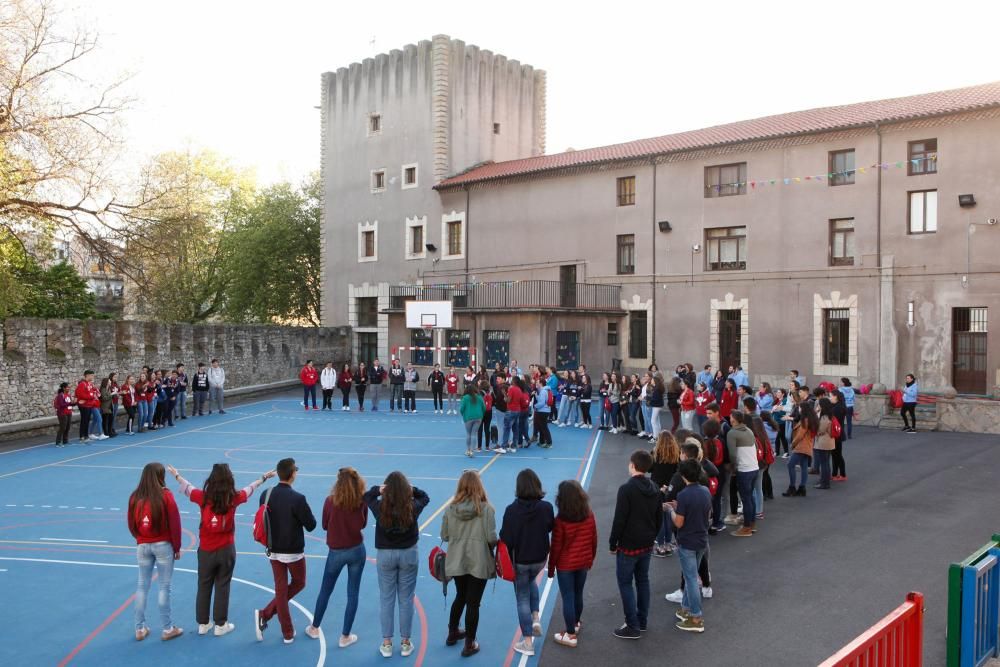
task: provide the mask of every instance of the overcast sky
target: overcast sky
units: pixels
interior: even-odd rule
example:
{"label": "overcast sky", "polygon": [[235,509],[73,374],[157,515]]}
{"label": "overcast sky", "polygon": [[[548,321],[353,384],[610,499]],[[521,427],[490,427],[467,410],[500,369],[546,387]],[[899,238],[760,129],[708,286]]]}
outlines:
{"label": "overcast sky", "polygon": [[165,3],[130,0],[61,0],[74,18],[99,31],[104,44],[95,70],[105,74],[123,71],[134,73],[128,88],[138,101],[127,117],[131,160],[187,145],[210,148],[255,171],[260,181],[297,180],[318,167],[320,73],[442,33],[548,71],[547,152],[598,146],[780,112],[925,92],[1000,80],[1000,2],[993,0],[934,2],[911,1],[767,2],[564,2],[344,1],[174,0]]}

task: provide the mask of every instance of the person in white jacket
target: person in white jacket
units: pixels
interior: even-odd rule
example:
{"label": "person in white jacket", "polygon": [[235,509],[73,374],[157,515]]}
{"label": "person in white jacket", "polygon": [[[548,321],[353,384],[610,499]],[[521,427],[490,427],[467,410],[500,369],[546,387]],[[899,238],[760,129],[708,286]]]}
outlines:
{"label": "person in white jacket", "polygon": [[332,397],[336,384],[336,379],[337,375],[332,360],[325,365],[320,376],[320,381],[323,397],[322,410],[332,410]]}
{"label": "person in white jacket", "polygon": [[212,408],[213,404],[217,405],[220,414],[225,414],[224,405],[224,396],[225,372],[217,358],[211,359],[211,366],[208,371],[209,391],[209,414],[212,414]]}

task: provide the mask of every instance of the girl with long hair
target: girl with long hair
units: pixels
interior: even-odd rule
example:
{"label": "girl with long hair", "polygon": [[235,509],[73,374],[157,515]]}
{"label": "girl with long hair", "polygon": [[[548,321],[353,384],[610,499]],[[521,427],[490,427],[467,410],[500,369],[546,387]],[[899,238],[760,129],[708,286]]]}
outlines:
{"label": "girl with long hair", "polygon": [[[764,519],[765,478],[768,474],[769,466],[766,461],[766,453],[764,460],[758,459],[759,469],[753,484],[753,492],[757,519]],[[763,419],[756,414],[749,417],[751,431],[754,433],[755,443],[760,451],[773,452],[772,443],[766,431]],[[770,491],[770,484],[766,484],[767,488]]]}
{"label": "girl with long hair", "polygon": [[832,481],[847,481],[846,466],[843,454],[843,444],[848,433],[846,424],[850,419],[849,413],[845,403],[845,394],[840,390],[836,389],[829,394],[833,409],[833,415],[838,421],[841,426],[840,437],[835,438],[835,448],[832,454]]}
{"label": "girl with long hair", "polygon": [[472,457],[475,440],[480,431],[485,412],[485,404],[475,384],[469,382],[466,386],[458,411],[463,418],[466,434],[466,456]]}
{"label": "girl with long hair", "polygon": [[639,376],[633,373],[628,382],[628,401],[627,405],[628,409],[628,429],[629,435],[636,435],[639,431],[639,409],[642,407],[639,401],[639,396],[642,392],[642,384],[639,380]]}
{"label": "girl with long hair", "polygon": [[165,467],[179,484],[181,492],[200,508],[198,560],[198,585],[196,601],[196,618],[199,636],[214,630],[209,620],[210,605],[214,588],[215,598],[212,616],[215,636],[223,636],[236,628],[228,619],[230,587],[236,561],[235,538],[235,512],[237,507],[246,502],[258,487],[277,473],[272,470],[262,475],[240,491],[236,491],[234,477],[227,463],[216,463],[213,467],[202,488],[198,489],[180,475],[176,468],[169,465]]}
{"label": "girl with long hair", "polygon": [[337,377],[337,385],[341,392],[342,396],[342,411],[350,411],[349,403],[350,401],[350,393],[353,382],[353,376],[351,370],[350,364],[345,363]]}
{"label": "girl with long hair", "polygon": [[591,406],[593,391],[590,375],[584,374],[581,376],[580,389],[580,407],[582,424],[580,428],[593,429],[591,414]]}
{"label": "girl with long hair", "polygon": [[[790,486],[782,495],[786,497],[806,495],[806,484],[808,480],[808,470],[813,454],[814,443],[819,427],[819,418],[809,402],[802,402],[797,404],[798,412],[798,418],[795,422],[792,433],[792,453],[788,462]],[[796,485],[796,468],[801,468],[801,478],[800,485]],[[787,421],[794,421],[792,414],[783,418]]]}
{"label": "girl with long hair", "polygon": [[326,533],[328,553],[321,586],[314,609],[313,622],[304,630],[308,637],[316,639],[320,636],[319,629],[327,608],[328,602],[343,568],[348,567],[347,601],[339,644],[342,649],[358,641],[357,635],[351,633],[358,606],[360,584],[366,561],[366,551],[362,532],[367,524],[367,509],[364,503],[365,481],[353,467],[339,468],[337,479],[324,503],[322,518],[322,526]]}
{"label": "girl with long hair", "polygon": [[522,638],[513,648],[524,655],[534,655],[533,638],[542,634],[539,611],[539,594],[536,578],[544,567],[550,550],[549,535],[553,528],[554,514],[552,505],[543,499],[545,495],[541,482],[536,473],[529,468],[521,471],[517,477],[515,494],[516,498],[505,510],[500,535],[509,550],[515,569],[515,579],[514,583],[518,617]]}
{"label": "girl with long hair", "polygon": [[787,424],[784,420],[785,415],[791,411],[791,400],[786,389],[779,387],[774,391],[775,399],[773,408],[771,415],[775,423],[776,434],[775,441],[775,453],[777,457],[788,459],[788,454],[789,446],[787,434]]}
{"label": "girl with long hair", "polygon": [[608,390],[608,401],[610,402],[611,414],[609,424],[609,432],[616,435],[619,431],[620,403],[621,395],[621,384],[619,376],[617,372],[611,372]]}
{"label": "girl with long hair", "polygon": [[680,419],[680,410],[679,401],[682,391],[681,380],[676,376],[672,377],[667,385],[666,396],[667,407],[671,415],[672,420],[671,429],[671,433],[675,433],[681,426]]}
{"label": "girl with long hair", "polygon": [[[440,538],[449,544],[445,564],[445,574],[454,581],[457,593],[450,611],[446,645],[452,646],[464,639],[463,657],[468,657],[478,652],[477,632],[479,623],[479,608],[487,581],[496,576],[493,549],[497,542],[495,511],[489,501],[478,471],[466,470],[459,478],[454,495],[442,518]],[[464,610],[465,629],[458,627]]]}
{"label": "girl with long hair", "polygon": [[371,487],[362,498],[376,520],[375,535],[376,557],[380,594],[380,619],[383,641],[379,649],[382,656],[388,658],[393,655],[394,617],[398,598],[401,645],[401,656],[408,657],[414,650],[411,635],[414,607],[413,603],[419,562],[417,543],[419,538],[418,516],[431,500],[425,492],[411,485],[402,472],[393,471],[385,479],[383,485]]}
{"label": "girl with long hair", "polygon": [[831,434],[831,425],[834,418],[834,411],[833,404],[829,398],[823,397],[818,400],[819,423],[814,444],[820,478],[819,483],[813,488],[820,489],[829,489],[831,478],[831,455],[835,448],[835,441]]}
{"label": "girl with long hair", "polygon": [[138,642],[148,637],[150,631],[145,619],[147,596],[151,583],[154,565],[158,576],[158,595],[157,599],[162,625],[161,640],[166,641],[183,635],[183,630],[173,624],[171,616],[171,581],[175,561],[181,558],[181,522],[179,512],[173,496],[165,486],[165,470],[163,465],[153,461],[143,468],[138,485],[129,497],[127,519],[129,531],[137,541],[138,580],[134,607],[135,637]]}
{"label": "girl with long hair", "polygon": [[137,407],[138,402],[134,377],[130,374],[126,376],[125,381],[120,390],[122,404],[125,409],[127,417],[125,435],[136,435],[136,427]]}
{"label": "girl with long hair", "polygon": [[554,633],[554,640],[563,646],[577,647],[577,635],[581,627],[584,598],[583,593],[588,573],[597,555],[597,533],[595,517],[590,508],[588,495],[577,480],[565,480],[559,484],[555,503],[558,510],[553,526],[551,550],[548,562],[548,578],[557,577],[562,603],[566,631]]}
{"label": "girl with long hair", "polygon": [[100,410],[102,422],[102,432],[105,437],[112,437],[113,404],[112,383],[111,378],[103,378],[100,384]]}
{"label": "girl with long hair", "polygon": [[722,370],[720,369],[716,371],[709,387],[710,391],[712,391],[716,403],[721,405],[723,391],[725,390],[726,382],[726,377]]}
{"label": "girl with long hair", "polygon": [[56,413],[58,422],[57,437],[55,447],[60,448],[65,447],[68,443],[68,438],[71,422],[73,405],[76,405],[76,400],[72,395],[70,386],[68,382],[62,382],[59,386],[58,390],[53,400],[53,407]]}
{"label": "girl with long hair", "polygon": [[726,379],[724,387],[719,405],[720,409],[720,416],[728,422],[731,414],[734,410],[739,409],[738,403],[737,390],[735,383],[732,379]]}
{"label": "girl with long hair", "polygon": [[678,402],[680,406],[681,424],[682,428],[689,430],[694,431],[695,427],[696,404],[693,386],[689,386],[686,379],[680,380],[681,392]]}
{"label": "girl with long hair", "polygon": [[647,402],[650,408],[650,423],[652,430],[647,434],[650,435],[650,442],[654,442],[662,429],[661,422],[661,413],[663,409],[666,390],[661,373],[658,372],[652,376],[651,388],[647,388]]}
{"label": "girl with long hair", "polygon": [[648,372],[643,375],[639,391],[639,408],[642,418],[642,426],[636,437],[647,438],[652,436],[651,411],[651,407],[649,403],[648,397],[653,387],[653,378],[651,373]]}
{"label": "girl with long hair", "polygon": [[364,362],[359,362],[357,372],[354,376],[355,389],[358,401],[359,412],[364,412],[364,397],[369,382],[367,366]]}
{"label": "girl with long hair", "polygon": [[605,372],[601,376],[601,380],[599,386],[599,430],[605,430],[609,428],[610,417],[610,413],[606,408],[605,403],[608,398],[608,394],[610,382],[610,377],[609,373]]}
{"label": "girl with long hair", "polygon": [[[661,491],[666,489],[677,470],[680,457],[680,448],[675,436],[668,431],[662,431],[659,435],[655,446],[651,453],[654,465],[650,471],[650,478]],[[668,525],[669,517],[665,515],[660,527],[654,547],[653,556],[664,557],[672,555],[673,532]]]}

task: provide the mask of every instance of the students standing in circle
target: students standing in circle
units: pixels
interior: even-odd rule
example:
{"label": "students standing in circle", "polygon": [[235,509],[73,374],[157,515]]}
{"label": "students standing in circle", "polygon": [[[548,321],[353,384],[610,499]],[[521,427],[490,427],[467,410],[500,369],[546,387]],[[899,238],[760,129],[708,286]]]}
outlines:
{"label": "students standing in circle", "polygon": [[543,499],[545,495],[541,482],[536,473],[530,469],[524,469],[518,474],[516,482],[516,499],[506,508],[499,536],[507,546],[515,569],[514,587],[517,604],[517,612],[522,638],[513,648],[524,655],[534,655],[533,638],[541,635],[542,627],[540,622],[538,589],[536,578],[545,565],[550,549],[549,534],[552,530],[554,522],[554,513],[552,505]]}
{"label": "students standing in circle", "polygon": [[472,457],[474,442],[479,432],[485,412],[485,404],[479,392],[474,384],[467,385],[458,410],[461,414],[465,426],[466,436],[466,456]]}
{"label": "students standing in circle", "polygon": [[[480,603],[488,580],[496,576],[493,549],[497,541],[495,511],[489,500],[477,470],[466,470],[460,478],[453,497],[442,519],[440,537],[449,544],[444,568],[446,576],[453,579],[457,593],[450,612],[446,645],[451,646],[464,639],[463,657],[468,657],[480,651],[477,636]],[[465,630],[458,626],[465,610]]]}
{"label": "students standing in circle", "polygon": [[295,491],[292,487],[297,477],[298,468],[293,458],[286,458],[279,461],[276,467],[279,484],[262,495],[259,505],[268,505],[270,541],[270,552],[268,556],[274,580],[274,597],[265,608],[254,610],[254,622],[257,641],[263,641],[263,633],[274,616],[278,617],[285,645],[294,642],[295,633],[289,610],[289,602],[306,586],[306,563],[304,551],[305,543],[304,530],[311,532],[316,526],[316,521],[304,495]]}
{"label": "students standing in circle", "polygon": [[554,640],[563,646],[576,647],[578,633],[582,623],[583,593],[588,573],[597,555],[597,533],[595,517],[589,506],[589,498],[577,480],[566,480],[559,484],[556,500],[558,514],[554,521],[551,549],[548,564],[548,577],[557,576],[563,607],[563,612],[566,631],[555,633]]}
{"label": "students standing in circle", "polygon": [[400,647],[403,658],[411,655],[415,649],[411,640],[412,632],[413,605],[419,558],[417,544],[419,537],[419,516],[430,500],[425,492],[411,485],[403,473],[394,470],[387,476],[382,486],[373,486],[364,494],[364,500],[376,521],[375,533],[376,557],[380,595],[380,622],[383,639],[379,649],[381,655],[387,659],[393,655],[394,618],[398,598],[401,643]]}
{"label": "students standing in circle", "polygon": [[179,512],[173,496],[165,486],[165,470],[162,464],[154,462],[144,466],[138,485],[129,498],[127,519],[129,531],[137,541],[138,583],[135,598],[135,637],[138,642],[144,640],[150,632],[145,620],[145,611],[154,565],[158,576],[158,595],[157,600],[162,626],[161,638],[164,642],[183,635],[183,630],[173,624],[171,616],[171,581],[175,561],[181,558],[181,522]]}
{"label": "students standing in circle", "polygon": [[319,629],[325,614],[330,596],[344,567],[348,570],[347,598],[341,635],[338,644],[342,649],[357,642],[358,636],[351,633],[358,606],[360,585],[366,561],[366,552],[362,532],[367,524],[368,510],[364,503],[365,481],[353,467],[339,468],[337,479],[325,501],[322,514],[322,526],[326,533],[326,542],[329,549],[320,590],[315,604],[313,621],[305,630],[306,635],[313,639],[319,639]]}
{"label": "students standing in circle", "polygon": [[[204,635],[211,631],[217,637],[227,634],[236,628],[228,619],[230,587],[236,559],[235,540],[235,512],[237,507],[246,502],[259,486],[275,475],[275,471],[269,471],[241,490],[237,492],[232,472],[227,464],[214,464],[212,469],[202,489],[198,489],[180,475],[176,468],[169,465],[165,467],[180,485],[180,491],[200,508],[198,560],[198,587],[196,601],[196,617],[199,635]],[[209,612],[213,589],[215,593],[215,602],[212,615],[214,626],[210,622]]]}
{"label": "students standing in circle", "polygon": [[333,392],[336,387],[336,371],[332,362],[327,362],[320,375],[320,382],[322,390],[322,410],[332,410],[332,400]]}
{"label": "students standing in circle", "polygon": [[353,382],[353,377],[349,363],[344,363],[342,370],[339,374],[337,380],[337,385],[342,394],[342,411],[350,411],[349,402],[350,404],[350,393]]}

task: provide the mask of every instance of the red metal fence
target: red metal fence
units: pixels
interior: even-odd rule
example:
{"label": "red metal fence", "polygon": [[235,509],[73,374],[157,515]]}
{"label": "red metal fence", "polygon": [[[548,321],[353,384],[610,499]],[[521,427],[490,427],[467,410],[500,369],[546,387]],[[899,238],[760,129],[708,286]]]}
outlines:
{"label": "red metal fence", "polygon": [[922,667],[924,607],[924,599],[922,593],[912,592],[908,594],[905,602],[834,655],[822,663],[819,667]]}

